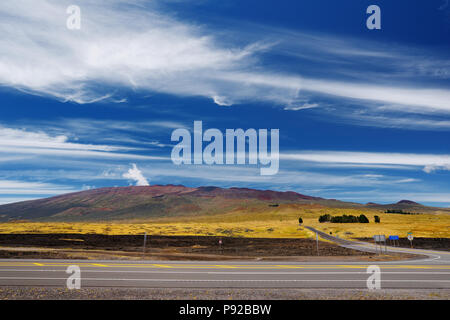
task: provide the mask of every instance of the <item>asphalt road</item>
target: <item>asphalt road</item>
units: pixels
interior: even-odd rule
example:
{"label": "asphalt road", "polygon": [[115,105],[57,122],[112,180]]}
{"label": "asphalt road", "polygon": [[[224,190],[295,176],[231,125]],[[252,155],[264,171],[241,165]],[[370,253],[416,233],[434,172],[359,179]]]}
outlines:
{"label": "asphalt road", "polygon": [[[69,276],[66,272],[68,266],[79,265],[81,272],[81,287],[86,288],[90,287],[165,288],[367,288],[367,281],[370,275],[367,271],[369,265],[377,265],[380,269],[381,288],[391,288],[450,289],[450,253],[436,251],[394,248],[388,247],[388,251],[422,254],[424,258],[415,260],[366,263],[344,262],[303,263],[287,262],[222,262],[183,262],[149,261],[37,260],[0,260],[0,286],[65,287]],[[340,245],[364,251],[374,250],[373,245],[360,242],[350,242],[333,238],[332,240],[339,241]],[[325,238],[331,239],[329,235],[320,234]]]}
{"label": "asphalt road", "polygon": [[[370,252],[377,253],[407,253],[421,255],[425,257],[418,261],[429,263],[444,264],[450,264],[450,252],[430,250],[404,248],[396,247],[375,245],[370,243],[359,241],[352,241],[335,237],[311,227],[306,226],[305,228],[317,233],[321,238],[332,241],[339,245],[343,247],[354,249],[360,251]],[[411,262],[406,261],[401,262],[404,263],[409,264]],[[417,263],[414,260],[413,263]]]}

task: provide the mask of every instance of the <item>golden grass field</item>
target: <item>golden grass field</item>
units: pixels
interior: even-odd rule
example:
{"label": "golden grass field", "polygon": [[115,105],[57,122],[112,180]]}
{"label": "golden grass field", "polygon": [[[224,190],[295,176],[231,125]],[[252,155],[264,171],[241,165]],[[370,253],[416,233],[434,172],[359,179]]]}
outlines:
{"label": "golden grass field", "polygon": [[[285,204],[276,208],[258,207],[245,210],[241,209],[230,213],[217,215],[191,216],[132,221],[67,223],[63,222],[26,222],[0,223],[0,233],[92,233],[113,235],[134,234],[141,234],[145,233],[157,235],[208,235],[223,236],[283,238],[305,238],[312,237],[313,233],[298,226],[298,218],[302,217],[304,224],[343,238],[371,237],[375,234],[396,235],[404,238],[408,232],[412,232],[415,237],[450,238],[450,214],[426,214],[414,215],[386,214],[381,211],[368,209],[346,209],[326,208],[319,206],[310,206],[291,204]],[[318,217],[326,213],[333,215],[351,214],[356,215],[365,214],[370,220],[369,224],[351,223],[342,224],[332,223],[318,223]],[[374,215],[380,216],[382,223],[374,223]]]}

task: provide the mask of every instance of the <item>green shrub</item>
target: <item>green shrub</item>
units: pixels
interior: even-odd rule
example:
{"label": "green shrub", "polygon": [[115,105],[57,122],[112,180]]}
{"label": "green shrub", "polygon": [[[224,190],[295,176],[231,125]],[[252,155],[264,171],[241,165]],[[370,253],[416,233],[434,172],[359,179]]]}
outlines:
{"label": "green shrub", "polygon": [[369,222],[368,218],[364,215],[360,215],[359,217],[352,215],[345,215],[345,214],[341,216],[332,216],[328,214],[324,214],[326,215],[322,215],[318,218],[320,223],[326,222],[337,223],[369,223]]}
{"label": "green shrub", "polygon": [[362,223],[369,223],[369,219],[364,215],[362,213],[358,219],[359,222]]}
{"label": "green shrub", "polygon": [[345,215],[341,216],[335,216],[331,218],[331,222],[334,223],[354,223],[358,222],[358,218],[356,216],[350,215]]}
{"label": "green shrub", "polygon": [[331,215],[327,214],[323,214],[325,215],[321,215],[319,218],[319,222],[321,223],[331,221]]}
{"label": "green shrub", "polygon": [[385,213],[396,214],[413,215],[421,214],[419,213],[408,212],[401,210],[389,209],[385,211]]}

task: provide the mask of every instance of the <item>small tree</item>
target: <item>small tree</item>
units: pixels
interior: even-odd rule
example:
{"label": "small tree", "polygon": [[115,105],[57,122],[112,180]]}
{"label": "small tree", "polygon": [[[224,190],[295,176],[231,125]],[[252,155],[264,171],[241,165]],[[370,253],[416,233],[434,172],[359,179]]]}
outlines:
{"label": "small tree", "polygon": [[374,219],[375,223],[380,223],[380,217],[376,215],[375,214]]}
{"label": "small tree", "polygon": [[364,215],[362,213],[358,219],[360,223],[369,223],[369,219]]}
{"label": "small tree", "polygon": [[302,225],[303,221],[301,217],[300,216],[298,220],[300,225],[301,223]]}

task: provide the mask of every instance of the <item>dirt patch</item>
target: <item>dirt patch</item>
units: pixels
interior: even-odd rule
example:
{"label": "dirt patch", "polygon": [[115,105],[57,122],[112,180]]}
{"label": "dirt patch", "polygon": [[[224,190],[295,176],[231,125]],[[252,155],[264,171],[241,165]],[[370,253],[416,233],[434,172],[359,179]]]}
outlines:
{"label": "dirt patch", "polygon": [[[450,238],[422,238],[418,237],[418,238],[414,237],[412,244],[414,249],[426,249],[431,250],[450,251]],[[410,241],[406,238],[400,238],[398,242],[400,247],[409,248],[411,247]],[[358,238],[358,239],[366,242],[373,243],[373,238]],[[387,240],[387,245],[392,245],[389,240]]]}

